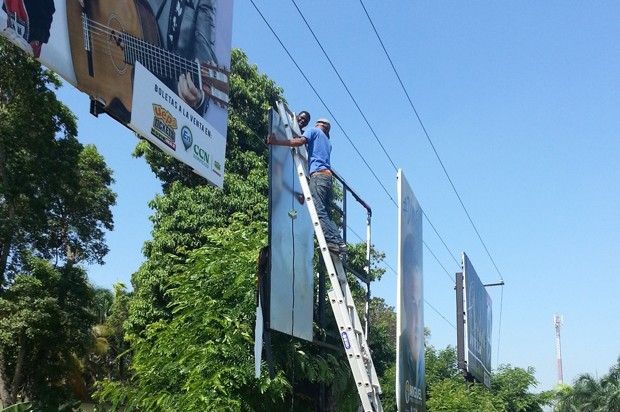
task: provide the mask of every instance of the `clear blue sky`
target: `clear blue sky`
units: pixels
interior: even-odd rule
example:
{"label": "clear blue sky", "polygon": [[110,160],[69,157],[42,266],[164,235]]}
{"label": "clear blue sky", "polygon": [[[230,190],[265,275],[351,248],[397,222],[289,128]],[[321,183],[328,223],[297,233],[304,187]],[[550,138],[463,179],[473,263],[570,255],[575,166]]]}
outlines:
{"label": "clear blue sky", "polygon": [[[555,384],[554,312],[564,314],[562,341],[565,382],[584,372],[603,375],[620,355],[620,323],[618,319],[618,246],[620,242],[620,143],[618,139],[620,96],[619,4],[615,2],[520,2],[364,1],[444,163],[505,280],[501,338],[498,334],[501,288],[489,290],[494,303],[493,367],[505,362],[522,367],[533,366],[544,390]],[[465,250],[484,283],[499,281],[499,276],[480,243],[419,126],[357,1],[301,1],[297,2],[397,166],[402,167],[423,208],[457,259]],[[118,204],[114,210],[117,229],[107,235],[111,250],[105,266],[89,268],[92,282],[106,287],[119,280],[129,284],[130,275],[142,263],[141,247],[150,234],[148,201],[161,189],[143,160],[130,158],[136,142],[134,135],[105,116],[96,119],[88,114],[88,99],[67,86],[59,94],[79,116],[80,141],[96,144],[115,173]],[[291,2],[255,0],[388,191],[396,200],[395,171],[324,58]],[[292,110],[308,109],[315,119],[328,115],[248,0],[235,0],[232,46],[242,48],[259,68],[283,87]],[[386,252],[389,266],[396,268],[396,208],[337,127],[332,128],[333,164],[374,208],[373,242]],[[428,251],[424,253],[425,299],[454,324],[455,309],[453,283]],[[431,343],[439,347],[455,344],[455,329],[426,305],[425,320],[432,333]],[[425,221],[424,239],[451,275],[460,269]],[[374,294],[395,305],[395,275],[389,268],[383,280],[373,287]],[[357,234],[365,234],[361,212],[350,225]]]}

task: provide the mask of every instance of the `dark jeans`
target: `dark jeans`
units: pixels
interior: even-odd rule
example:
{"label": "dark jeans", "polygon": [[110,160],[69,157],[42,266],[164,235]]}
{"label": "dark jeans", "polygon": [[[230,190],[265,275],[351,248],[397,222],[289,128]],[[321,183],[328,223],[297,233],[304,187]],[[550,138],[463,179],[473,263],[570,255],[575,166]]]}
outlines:
{"label": "dark jeans", "polygon": [[320,223],[327,243],[331,243],[339,245],[344,244],[344,242],[339,231],[334,223],[330,218],[328,212],[328,208],[332,199],[332,176],[326,174],[314,173],[310,178],[309,186],[314,202]]}

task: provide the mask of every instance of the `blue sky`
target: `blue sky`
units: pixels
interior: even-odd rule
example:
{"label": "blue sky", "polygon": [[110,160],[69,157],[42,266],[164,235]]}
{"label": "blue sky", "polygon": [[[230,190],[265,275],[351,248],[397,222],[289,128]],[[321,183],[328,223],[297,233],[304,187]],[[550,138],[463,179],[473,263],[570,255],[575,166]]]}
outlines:
{"label": "blue sky", "polygon": [[[604,374],[620,354],[620,323],[617,319],[619,277],[616,261],[620,242],[619,115],[620,27],[617,23],[620,5],[614,2],[524,2],[368,1],[364,2],[454,183],[506,282],[503,292],[501,337],[499,331],[501,288],[489,289],[494,305],[493,367],[505,362],[522,367],[533,366],[544,390],[555,385],[554,312],[563,314],[562,344],[565,382],[581,373]],[[465,250],[484,283],[496,282],[500,278],[465,215],[404,96],[358,1],[298,0],[298,4],[395,164],[402,167],[420,203],[455,257]],[[96,144],[115,174],[118,203],[114,210],[116,229],[107,236],[111,250],[106,265],[89,267],[92,282],[105,286],[128,281],[142,261],[141,247],[151,233],[148,202],[161,189],[143,160],[130,157],[137,137],[105,116],[96,119],[88,114],[88,99],[69,86],[60,90],[60,97],[78,114],[81,142]],[[255,1],[392,197],[396,199],[396,173],[319,49],[290,1]],[[309,110],[314,118],[329,116],[248,0],[235,0],[232,46],[244,49],[252,63],[283,87],[292,110]],[[396,208],[338,128],[332,127],[333,165],[373,207],[373,242],[387,254],[387,264],[396,269]],[[424,252],[425,299],[454,324],[454,290],[450,276],[460,269],[425,221],[424,239],[449,273],[449,277],[427,251]],[[424,322],[432,330],[431,343],[439,347],[455,344],[455,328],[426,305]],[[373,286],[373,293],[395,305],[395,274],[389,269],[382,281]],[[352,213],[351,229],[361,235],[365,234],[362,210]]]}

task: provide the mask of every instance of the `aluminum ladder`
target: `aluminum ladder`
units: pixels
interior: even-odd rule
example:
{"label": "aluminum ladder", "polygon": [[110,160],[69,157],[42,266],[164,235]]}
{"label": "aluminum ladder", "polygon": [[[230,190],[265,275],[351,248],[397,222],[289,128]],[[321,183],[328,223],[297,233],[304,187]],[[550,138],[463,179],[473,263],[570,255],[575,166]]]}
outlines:
{"label": "aluminum ladder", "polygon": [[351,368],[361,403],[364,412],[382,412],[383,410],[379,396],[382,392],[376,373],[364,331],[354,303],[348,283],[345,270],[339,256],[329,251],[310,191],[306,169],[305,149],[301,147],[292,149],[296,170],[318,242],[323,259],[328,273],[332,288],[328,293],[329,300],[339,329],[339,333]]}

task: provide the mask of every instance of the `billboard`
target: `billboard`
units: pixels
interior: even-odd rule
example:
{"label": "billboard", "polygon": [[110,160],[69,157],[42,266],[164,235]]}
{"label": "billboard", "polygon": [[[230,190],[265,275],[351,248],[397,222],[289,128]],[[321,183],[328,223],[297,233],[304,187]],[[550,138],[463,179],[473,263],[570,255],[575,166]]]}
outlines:
{"label": "billboard", "polygon": [[402,412],[422,412],[426,410],[425,401],[424,323],[423,310],[423,252],[422,211],[418,202],[401,169],[399,169],[397,177],[398,205],[398,272],[397,295],[397,346],[396,389],[398,410]]}
{"label": "billboard", "polygon": [[[269,328],[307,340],[313,341],[313,325],[314,279],[312,269],[314,231],[304,198],[290,148],[279,146],[270,146],[269,167],[269,215],[270,274]],[[289,114],[283,105],[279,102],[277,111],[272,109],[269,113],[270,132],[275,133],[278,140],[290,139],[293,134],[299,134],[299,128],[293,116]],[[301,146],[300,151],[304,155],[305,149]]]}
{"label": "billboard", "polygon": [[464,301],[463,305],[464,309],[465,336],[464,340],[465,348],[464,352],[466,369],[468,374],[478,381],[490,388],[491,365],[492,301],[467,255],[463,252],[462,261],[464,291],[463,295]]}
{"label": "billboard", "polygon": [[87,94],[97,103],[98,111],[103,111],[184,163],[218,187],[222,187],[226,137],[232,21],[232,0],[0,0],[0,34],[56,72],[68,82]]}

